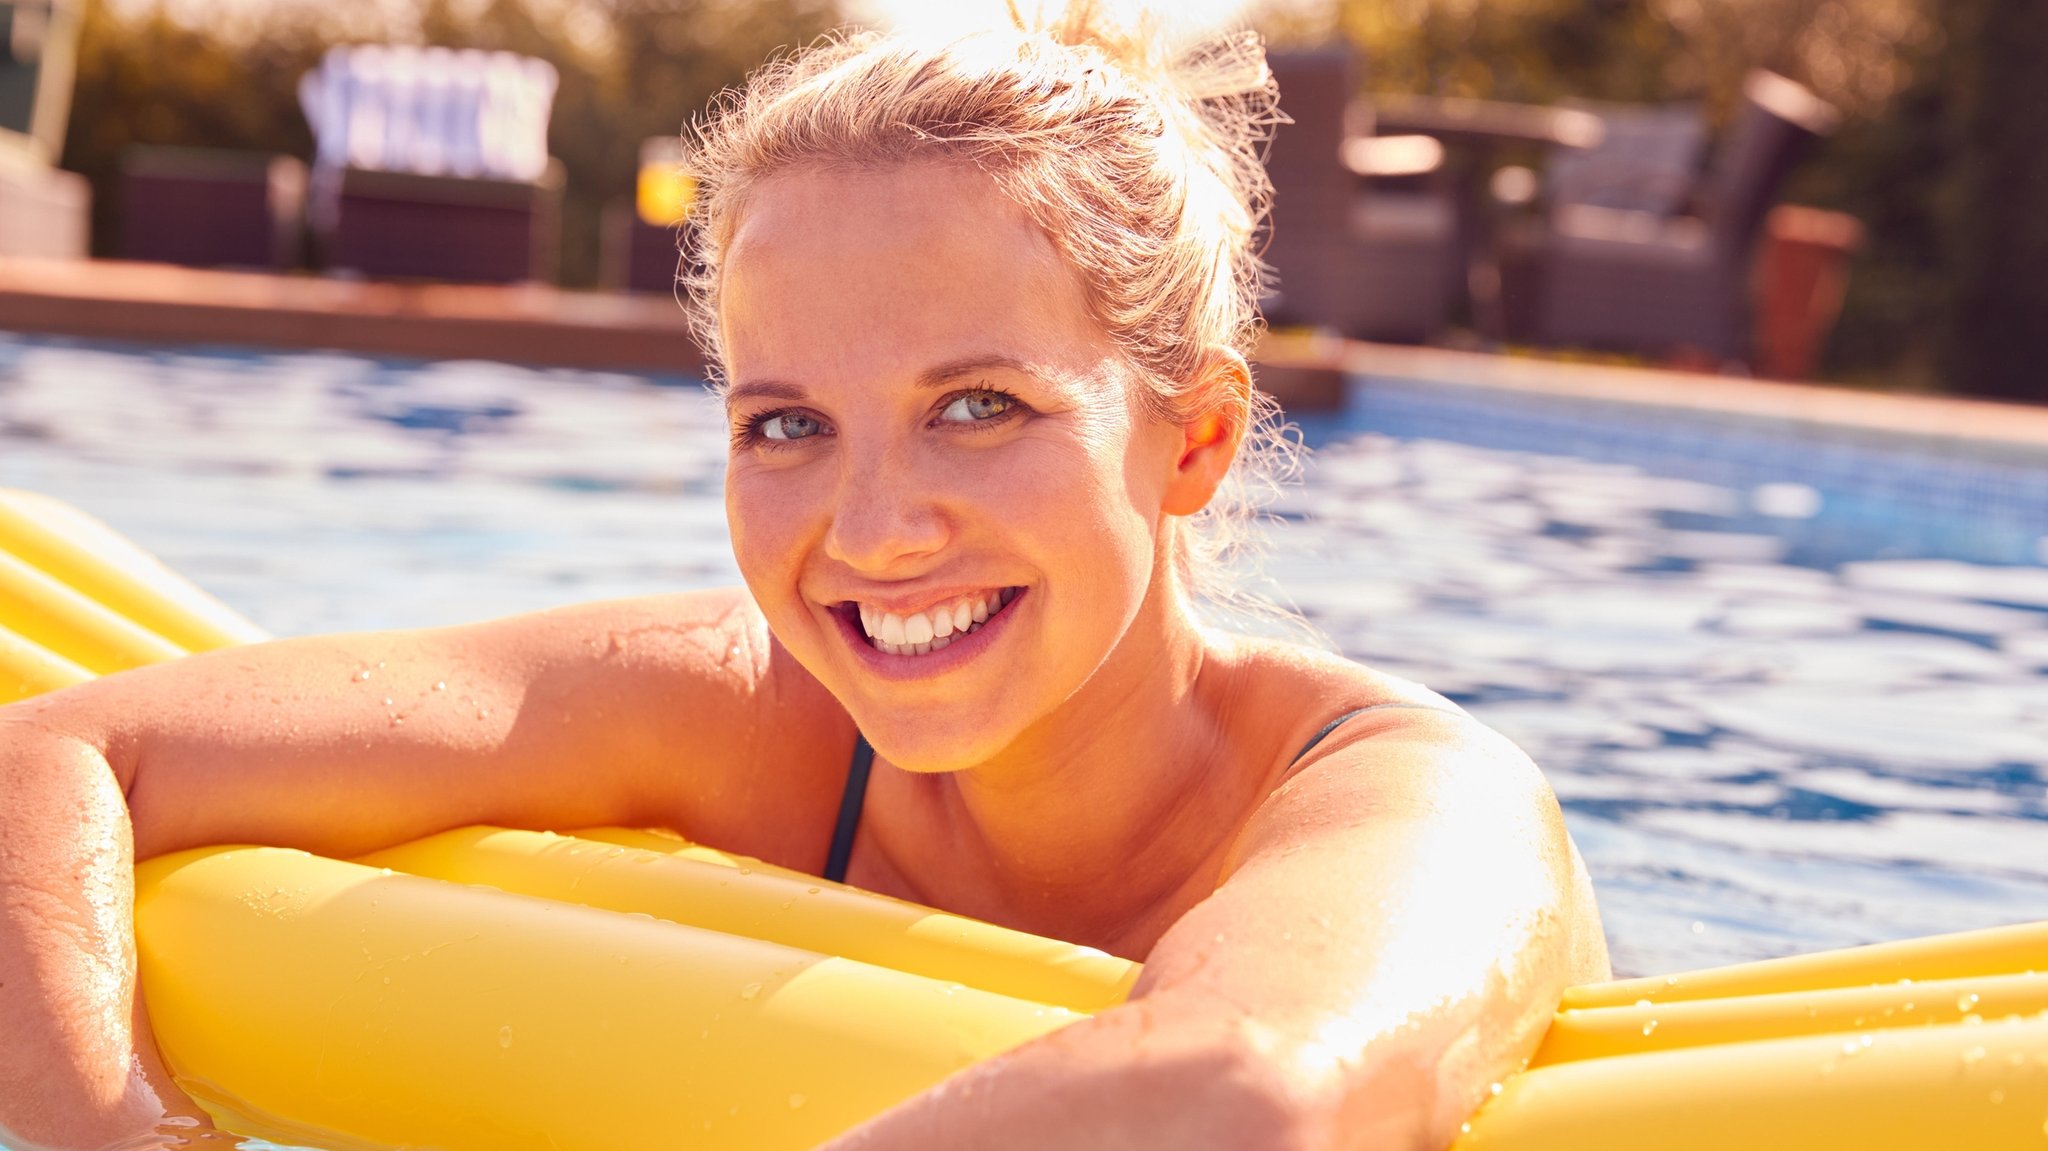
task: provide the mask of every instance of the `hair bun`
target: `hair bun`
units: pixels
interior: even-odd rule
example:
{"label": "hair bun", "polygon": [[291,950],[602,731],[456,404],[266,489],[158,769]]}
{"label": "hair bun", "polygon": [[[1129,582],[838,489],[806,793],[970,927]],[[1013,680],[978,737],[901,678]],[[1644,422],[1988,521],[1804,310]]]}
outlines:
{"label": "hair bun", "polygon": [[1109,63],[1134,78],[1152,83],[1191,103],[1268,95],[1273,84],[1260,37],[1248,30],[1223,31],[1216,20],[1195,19],[1185,7],[1168,7],[1154,0],[1006,0],[1011,19],[1020,31],[1043,34],[1064,46],[1096,50]]}

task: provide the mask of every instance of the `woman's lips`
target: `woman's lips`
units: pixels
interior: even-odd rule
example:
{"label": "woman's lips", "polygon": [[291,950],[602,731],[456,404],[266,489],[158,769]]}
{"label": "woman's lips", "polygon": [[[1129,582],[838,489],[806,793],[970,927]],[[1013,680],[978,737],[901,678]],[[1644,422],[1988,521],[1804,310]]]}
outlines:
{"label": "woman's lips", "polygon": [[[993,641],[997,633],[1005,629],[1026,589],[1019,587],[1004,587],[960,597],[907,616],[883,612],[851,600],[829,609],[865,667],[887,678],[908,679],[940,674],[972,658]],[[945,633],[939,635],[940,613],[944,612]],[[966,628],[959,626],[964,613]]]}

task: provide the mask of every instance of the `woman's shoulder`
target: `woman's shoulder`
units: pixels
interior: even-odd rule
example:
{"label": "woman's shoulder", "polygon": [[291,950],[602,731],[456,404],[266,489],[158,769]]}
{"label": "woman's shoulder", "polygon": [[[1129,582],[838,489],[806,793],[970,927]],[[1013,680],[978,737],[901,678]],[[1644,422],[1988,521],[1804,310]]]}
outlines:
{"label": "woman's shoulder", "polygon": [[1429,722],[1429,716],[1453,717],[1464,723],[1473,722],[1456,703],[1418,682],[1353,660],[1337,652],[1286,639],[1236,635],[1213,635],[1208,660],[1220,672],[1228,708],[1242,722],[1267,728],[1284,752],[1282,766],[1289,766],[1312,738],[1332,735],[1330,725],[1349,726],[1357,713],[1384,713],[1373,720],[1376,727],[1400,726],[1403,720]]}

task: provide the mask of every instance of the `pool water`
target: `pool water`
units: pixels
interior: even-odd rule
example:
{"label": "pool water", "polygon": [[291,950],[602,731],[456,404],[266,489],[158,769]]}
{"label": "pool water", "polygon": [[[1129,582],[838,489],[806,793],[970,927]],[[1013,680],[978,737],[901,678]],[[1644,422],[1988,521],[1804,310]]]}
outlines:
{"label": "pool water", "polygon": [[[1304,421],[1313,454],[1303,481],[1276,505],[1267,575],[1346,654],[1442,690],[1515,739],[1546,768],[1597,882],[1618,972],[1636,975],[2048,916],[2048,462],[1808,433],[1634,409],[1368,378],[1342,413]],[[154,351],[0,335],[0,485],[39,489],[90,509],[275,633],[450,623],[593,598],[736,583],[721,510],[723,420],[696,382],[477,363],[394,363],[334,355]]]}

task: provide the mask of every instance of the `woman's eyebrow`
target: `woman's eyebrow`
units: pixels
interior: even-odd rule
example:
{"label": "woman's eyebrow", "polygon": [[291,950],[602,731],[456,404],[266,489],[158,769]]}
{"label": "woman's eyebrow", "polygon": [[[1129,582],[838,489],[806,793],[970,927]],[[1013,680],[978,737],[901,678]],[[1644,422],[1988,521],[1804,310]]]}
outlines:
{"label": "woman's eyebrow", "polygon": [[728,405],[738,400],[757,399],[801,400],[807,397],[805,391],[797,385],[780,381],[766,380],[740,383],[727,390],[724,397]]}
{"label": "woman's eyebrow", "polygon": [[983,354],[950,361],[926,370],[918,375],[916,382],[919,388],[936,388],[945,386],[962,376],[990,370],[1005,370],[1017,372],[1044,382],[1043,374],[1032,365],[1010,356],[999,354]]}
{"label": "woman's eyebrow", "polygon": [[[915,379],[915,386],[921,389],[934,389],[946,386],[963,376],[993,370],[1006,370],[1023,374],[1041,382],[1048,382],[1044,374],[1036,367],[1022,360],[1004,354],[981,354],[945,362],[920,372]],[[772,379],[742,382],[731,387],[724,396],[728,404],[738,401],[760,399],[798,401],[808,398],[805,389],[793,383]]]}

